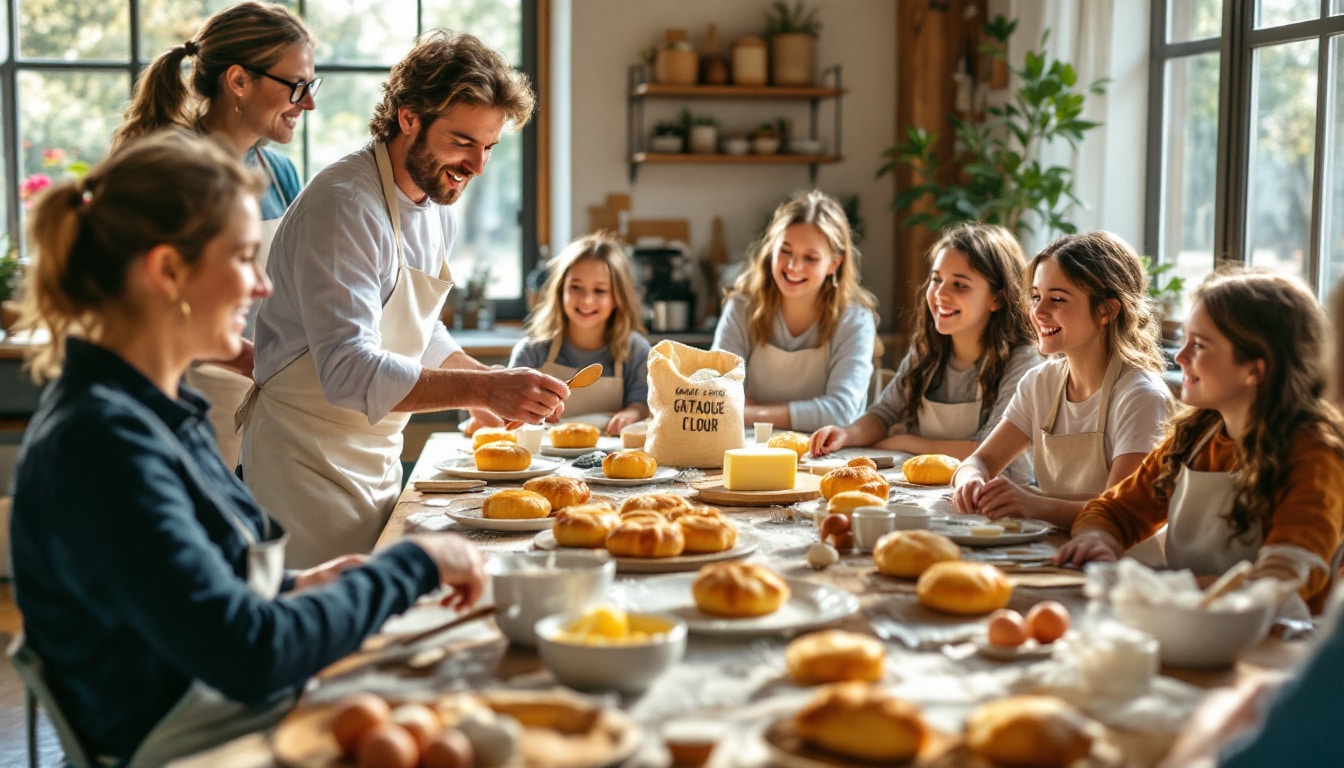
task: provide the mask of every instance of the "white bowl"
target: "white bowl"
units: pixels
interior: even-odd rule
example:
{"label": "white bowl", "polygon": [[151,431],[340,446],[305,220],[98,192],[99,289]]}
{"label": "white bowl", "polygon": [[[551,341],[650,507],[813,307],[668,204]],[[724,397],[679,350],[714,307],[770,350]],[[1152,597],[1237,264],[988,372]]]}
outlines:
{"label": "white bowl", "polygon": [[679,136],[665,135],[659,135],[650,137],[649,147],[651,152],[658,153],[683,153],[685,144],[683,137]]}
{"label": "white bowl", "polygon": [[802,138],[790,138],[788,141],[789,152],[794,154],[815,155],[821,154],[824,148],[824,144],[820,139]]}
{"label": "white bowl", "polygon": [[910,504],[899,503],[887,504],[887,508],[895,514],[895,530],[930,529],[934,514],[930,510]]}
{"label": "white bowl", "polygon": [[534,626],[539,619],[554,614],[577,614],[604,599],[614,579],[615,563],[605,551],[569,551],[508,553],[500,555],[486,564],[486,571],[491,577],[491,588],[498,610],[494,620],[507,638],[517,644],[529,646],[536,644]]}
{"label": "white bowl", "polygon": [[626,693],[638,693],[648,688],[656,678],[681,660],[685,652],[687,633],[686,623],[672,614],[654,613],[628,613],[632,631],[655,624],[671,627],[642,644],[592,644],[565,642],[555,638],[577,617],[573,614],[549,616],[537,622],[535,628],[540,656],[544,664],[561,683],[578,690],[614,690]]}
{"label": "white bowl", "polygon": [[1235,663],[1241,654],[1258,645],[1266,635],[1272,622],[1273,606],[1268,604],[1241,611],[1213,611],[1167,605],[1151,605],[1127,601],[1112,604],[1116,618],[1151,635],[1158,641],[1160,658],[1163,664],[1175,667],[1203,668],[1224,667]]}
{"label": "white bowl", "polygon": [[720,143],[722,151],[726,154],[733,155],[743,155],[748,153],[752,144],[747,138],[739,137],[729,137],[722,139]]}
{"label": "white bowl", "polygon": [[752,151],[756,154],[773,154],[779,151],[780,145],[780,139],[772,136],[759,136],[752,139]]}

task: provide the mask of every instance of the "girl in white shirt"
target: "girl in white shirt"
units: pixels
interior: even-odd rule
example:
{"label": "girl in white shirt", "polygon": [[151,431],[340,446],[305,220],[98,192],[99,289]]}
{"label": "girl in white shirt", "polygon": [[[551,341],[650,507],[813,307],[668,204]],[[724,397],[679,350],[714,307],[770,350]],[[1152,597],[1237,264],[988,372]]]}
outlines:
{"label": "girl in white shirt", "polygon": [[[1041,519],[1068,528],[1087,501],[1132,473],[1162,438],[1166,420],[1175,406],[1160,373],[1166,368],[1158,343],[1156,307],[1146,293],[1147,277],[1141,260],[1132,248],[1117,236],[1101,231],[1059,238],[1034,258],[1030,266],[1032,318],[1036,326],[1040,352],[1053,358],[1025,375],[1002,421],[961,466],[954,477],[956,509],[964,513]],[[1031,448],[1039,492],[998,476],[1011,461]]]}
{"label": "girl in white shirt", "polygon": [[[1040,362],[1029,313],[1024,274],[1026,265],[1020,244],[1012,233],[999,225],[964,223],[947,229],[929,251],[930,270],[924,286],[925,307],[916,320],[910,349],[899,366],[894,380],[861,418],[845,426],[827,425],[812,435],[811,453],[822,456],[851,444],[918,454],[939,453],[965,460],[998,423],[1024,374]],[[1026,481],[1030,474],[1026,458],[1015,461],[1013,476]]]}

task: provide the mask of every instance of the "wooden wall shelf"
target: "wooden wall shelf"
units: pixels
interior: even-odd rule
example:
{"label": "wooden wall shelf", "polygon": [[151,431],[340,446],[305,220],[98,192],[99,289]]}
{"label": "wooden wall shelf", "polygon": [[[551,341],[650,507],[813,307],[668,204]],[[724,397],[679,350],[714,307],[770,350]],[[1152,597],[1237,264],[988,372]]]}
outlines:
{"label": "wooden wall shelf", "polygon": [[738,155],[720,154],[672,153],[637,152],[631,157],[631,162],[639,164],[742,164],[775,165],[800,164],[809,165],[824,164],[840,162],[843,158],[832,155],[808,155],[781,153],[765,154],[744,154]]}
{"label": "wooden wall shelf", "polygon": [[814,99],[837,98],[846,94],[846,89],[837,87],[744,86],[724,85],[663,85],[651,83],[637,83],[632,90],[632,96],[654,98],[724,98],[747,99]]}

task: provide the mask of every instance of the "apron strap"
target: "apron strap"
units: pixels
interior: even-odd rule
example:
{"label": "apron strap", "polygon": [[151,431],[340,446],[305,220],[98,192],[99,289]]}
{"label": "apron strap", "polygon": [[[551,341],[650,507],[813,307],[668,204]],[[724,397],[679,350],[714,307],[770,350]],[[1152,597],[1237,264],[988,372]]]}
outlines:
{"label": "apron strap", "polygon": [[1119,377],[1123,362],[1118,354],[1113,353],[1109,362],[1107,371],[1103,380],[1099,408],[1097,432],[1104,435],[1108,417],[1109,403],[1114,386]]}
{"label": "apron strap", "polygon": [[251,149],[258,161],[258,165],[262,168],[268,178],[271,187],[275,189],[281,200],[287,205],[290,201],[285,199],[285,194],[283,189],[269,162],[265,158],[264,154],[259,145],[254,145]]}
{"label": "apron strap", "polygon": [[548,356],[545,361],[545,364],[554,364],[558,357],[558,353],[561,347],[561,339],[557,337],[553,339],[549,348]]}
{"label": "apron strap", "polygon": [[383,193],[393,229],[399,266],[406,266],[397,197],[397,190],[394,179],[390,157],[384,142],[374,142],[373,147],[377,167],[380,175]]}
{"label": "apron strap", "polygon": [[1070,369],[1066,359],[1063,366],[1064,371],[1064,375],[1062,376],[1052,408],[1047,418],[1041,428],[1043,433],[1048,434],[1053,434],[1054,427],[1061,404],[1064,398],[1070,371]]}

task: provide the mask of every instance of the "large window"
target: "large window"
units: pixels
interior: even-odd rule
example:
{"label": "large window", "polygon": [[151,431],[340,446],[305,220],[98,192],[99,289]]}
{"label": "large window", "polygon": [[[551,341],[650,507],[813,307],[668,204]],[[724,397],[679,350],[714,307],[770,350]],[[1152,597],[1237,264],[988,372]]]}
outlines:
{"label": "large window", "polygon": [[1174,263],[1191,288],[1221,260],[1229,259],[1299,277],[1313,285],[1322,297],[1344,274],[1344,2],[1333,0],[1157,0],[1153,4],[1151,98],[1155,108],[1150,120],[1146,247],[1162,261]]}
{"label": "large window", "polygon": [[[3,0],[7,34],[0,36],[0,101],[3,105],[0,138],[6,150],[0,158],[5,192],[0,201],[7,232],[17,234],[23,225],[24,202],[48,180],[75,174],[104,156],[138,73],[159,53],[190,38],[206,17],[236,0]],[[277,147],[292,157],[305,179],[368,140],[368,122],[390,65],[400,59],[424,30],[442,27],[477,35],[536,78],[535,0],[280,0],[307,20],[317,40],[316,69],[324,79],[316,111],[307,113],[293,144]],[[501,316],[523,315],[523,280],[535,253],[535,192],[523,180],[534,179],[535,137],[531,124],[522,134],[507,133],[493,154],[487,172],[473,182],[457,207],[461,227],[450,265],[460,284],[471,274],[489,273],[488,297],[496,300]]]}

